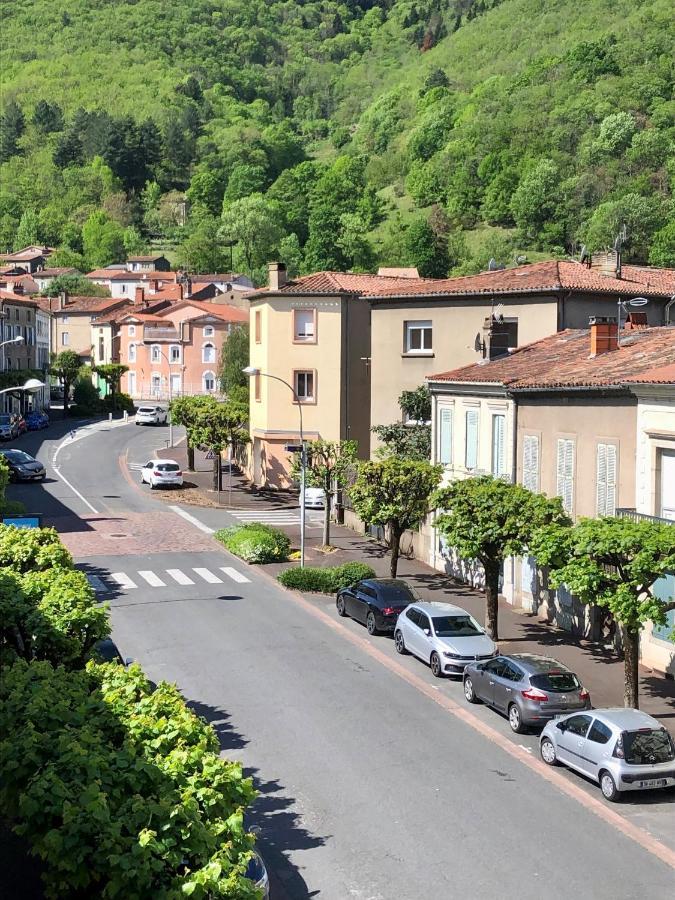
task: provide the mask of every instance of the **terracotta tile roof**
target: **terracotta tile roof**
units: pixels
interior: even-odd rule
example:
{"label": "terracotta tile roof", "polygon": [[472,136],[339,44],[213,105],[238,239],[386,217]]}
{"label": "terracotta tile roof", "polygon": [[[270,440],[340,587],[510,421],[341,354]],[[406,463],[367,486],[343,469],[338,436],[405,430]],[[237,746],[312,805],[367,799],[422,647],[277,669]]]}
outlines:
{"label": "terracotta tile roof", "polygon": [[158,259],[165,258],[163,254],[159,253],[161,254],[129,256],[127,262],[152,262]]}
{"label": "terracotta tile roof", "polygon": [[166,321],[161,316],[155,313],[141,312],[136,312],[132,310],[125,309],[124,314],[118,317],[117,322],[121,323],[127,320],[131,320],[143,322],[151,322],[155,321],[160,322]]}
{"label": "terracotta tile roof", "polygon": [[637,375],[626,378],[626,383],[643,383],[666,384],[675,384],[675,362],[667,365],[661,366],[648,370]]}
{"label": "terracotta tile roof", "polygon": [[495,360],[474,364],[443,373],[427,376],[429,381],[438,382],[498,384],[511,389],[585,387],[620,385],[654,369],[656,365],[675,364],[675,326],[671,325],[630,331],[622,330],[620,348],[590,358],[590,329],[584,329],[563,331],[515,350],[507,356]]}
{"label": "terracotta tile roof", "polygon": [[41,256],[47,256],[53,252],[53,248],[46,247],[30,246],[14,252],[5,254],[0,254],[0,259],[8,261],[29,261]]}
{"label": "terracotta tile roof", "polygon": [[38,298],[24,294],[17,294],[10,290],[0,289],[0,299],[7,301],[25,303],[33,307],[37,305],[41,305]]}
{"label": "terracotta tile roof", "polygon": [[246,323],[250,320],[248,310],[243,310],[236,307],[221,303],[217,304],[206,302],[189,300],[189,299],[174,305],[170,308],[162,312],[161,315],[166,316],[170,315],[175,310],[190,307],[194,308],[206,315],[211,315],[227,322],[237,322]]}
{"label": "terracotta tile roof", "polygon": [[270,291],[269,287],[259,289],[250,295],[253,299],[257,295],[270,293],[295,294],[351,294],[363,296],[377,295],[390,289],[402,293],[412,286],[425,286],[427,290],[438,282],[431,279],[416,279],[378,275],[323,271],[288,281],[279,291]]}
{"label": "terracotta tile roof", "polygon": [[213,273],[211,274],[197,274],[189,276],[193,283],[202,283],[225,282],[235,282],[245,276],[240,273]]}
{"label": "terracotta tile roof", "polygon": [[120,270],[116,269],[103,268],[90,271],[85,277],[95,279],[109,279]]}
{"label": "terracotta tile roof", "polygon": [[38,293],[40,289],[38,285],[35,281],[32,275],[28,274],[22,275],[10,275],[1,277],[3,281],[7,282],[8,286],[21,285],[26,294],[33,294]]}
{"label": "terracotta tile roof", "polygon": [[88,313],[103,312],[129,302],[127,298],[104,298],[84,296],[68,296],[65,307],[61,308],[59,298],[50,298],[44,297],[36,298],[36,301],[42,309],[50,312],[54,315],[62,314],[67,315],[75,313]]}
{"label": "terracotta tile roof", "polygon": [[675,293],[675,269],[663,269],[627,265],[623,266],[621,279],[606,276],[575,261],[548,260],[514,268],[485,272],[475,275],[429,281],[409,279],[401,285],[391,285],[376,293],[371,293],[372,297],[385,299],[395,297],[420,296],[491,295],[570,291],[635,296],[639,295],[669,297]]}
{"label": "terracotta tile roof", "polygon": [[57,277],[63,275],[78,275],[80,274],[79,270],[73,267],[46,267],[33,274],[39,278],[46,277]]}

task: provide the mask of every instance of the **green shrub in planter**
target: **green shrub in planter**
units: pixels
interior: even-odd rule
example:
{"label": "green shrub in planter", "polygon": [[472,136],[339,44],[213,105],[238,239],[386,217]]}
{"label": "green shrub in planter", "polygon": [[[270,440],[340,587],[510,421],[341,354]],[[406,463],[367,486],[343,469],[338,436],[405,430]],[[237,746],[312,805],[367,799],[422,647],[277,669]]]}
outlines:
{"label": "green shrub in planter", "polygon": [[288,557],[291,545],[290,540],[286,534],[278,529],[258,523],[249,523],[220,530],[215,533],[215,537],[231,552],[247,562],[256,564],[285,561]]}
{"label": "green shrub in planter", "polygon": [[349,586],[363,579],[375,577],[376,573],[371,567],[363,563],[354,562],[332,567],[319,567],[291,568],[284,571],[278,576],[278,580],[286,587],[307,592],[334,593],[341,588]]}

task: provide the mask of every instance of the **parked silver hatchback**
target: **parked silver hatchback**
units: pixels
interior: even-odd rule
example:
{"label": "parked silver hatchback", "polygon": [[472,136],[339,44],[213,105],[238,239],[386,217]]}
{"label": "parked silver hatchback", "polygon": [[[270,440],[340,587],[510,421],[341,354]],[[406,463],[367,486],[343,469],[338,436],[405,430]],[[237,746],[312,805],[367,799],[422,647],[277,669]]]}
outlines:
{"label": "parked silver hatchback", "polygon": [[469,663],[464,671],[464,691],[467,701],[471,703],[482,702],[507,716],[512,730],[517,733],[521,733],[531,726],[541,726],[556,716],[564,713],[590,708],[590,695],[581,684],[576,675],[556,660],[548,657],[532,654],[521,654],[501,655],[490,661]]}
{"label": "parked silver hatchback", "polygon": [[658,720],[638,710],[622,708],[611,708],[564,716],[550,722],[543,730],[540,739],[541,758],[549,765],[562,763],[598,783],[605,798],[611,801],[620,800],[622,792],[658,788],[675,787],[675,746],[671,736]]}

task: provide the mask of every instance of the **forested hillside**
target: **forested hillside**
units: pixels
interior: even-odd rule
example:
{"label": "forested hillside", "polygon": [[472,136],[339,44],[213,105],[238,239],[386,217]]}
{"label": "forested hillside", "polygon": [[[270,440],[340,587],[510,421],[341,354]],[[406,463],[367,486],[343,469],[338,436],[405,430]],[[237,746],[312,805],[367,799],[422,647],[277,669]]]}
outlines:
{"label": "forested hillside", "polygon": [[232,244],[235,266],[262,280],[267,259],[284,258],[294,271],[414,264],[427,275],[479,271],[491,257],[508,264],[520,255],[574,253],[583,242],[592,250],[611,244],[622,222],[628,229],[627,253],[634,260],[675,266],[675,98],[675,36],[669,0],[300,0],[15,0],[4,9],[0,63],[3,83],[0,129],[0,249],[41,241],[60,248],[52,264],[98,267],[150,246],[167,248],[174,262],[202,271],[228,269]]}

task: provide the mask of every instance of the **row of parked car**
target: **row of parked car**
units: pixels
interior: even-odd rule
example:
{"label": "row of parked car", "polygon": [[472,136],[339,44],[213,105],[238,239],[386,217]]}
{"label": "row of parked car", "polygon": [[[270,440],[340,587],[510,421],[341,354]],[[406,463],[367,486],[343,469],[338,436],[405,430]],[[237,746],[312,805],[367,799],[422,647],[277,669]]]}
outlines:
{"label": "row of parked car", "polygon": [[606,800],[618,801],[624,792],[675,786],[675,745],[669,732],[654,718],[638,710],[621,708],[593,709],[590,694],[575,673],[551,657],[526,653],[504,654],[467,611],[452,604],[420,601],[405,581],[398,579],[366,579],[336,593],[337,614],[362,622],[370,634],[393,633],[397,653],[412,654],[428,665],[434,677],[454,676],[462,679],[464,695],[468,703],[483,703],[507,717],[511,729],[518,734],[534,728],[540,729],[540,756],[547,765],[565,765],[598,783]]}
{"label": "row of parked car", "polygon": [[17,413],[8,413],[0,414],[0,440],[10,440],[15,439],[27,431],[33,431],[40,430],[49,426],[49,417],[44,411],[35,410],[26,414],[25,417]]}

